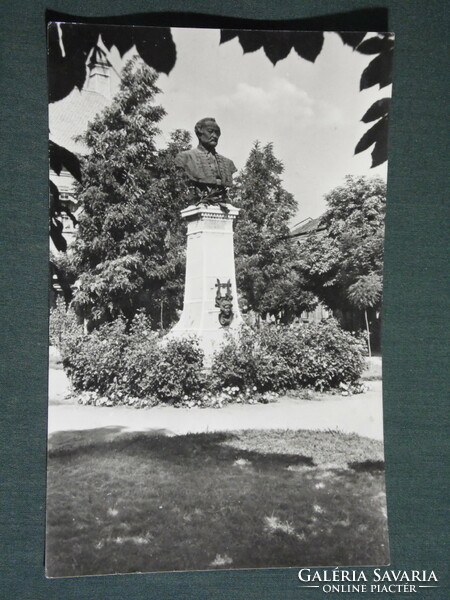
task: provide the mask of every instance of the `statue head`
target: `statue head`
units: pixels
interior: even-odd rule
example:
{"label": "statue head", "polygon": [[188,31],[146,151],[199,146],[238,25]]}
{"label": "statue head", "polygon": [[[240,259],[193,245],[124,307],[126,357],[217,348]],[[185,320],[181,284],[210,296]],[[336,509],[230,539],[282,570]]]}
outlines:
{"label": "statue head", "polygon": [[226,298],[221,302],[221,309],[222,313],[225,317],[229,317],[231,315],[232,311],[232,301]]}
{"label": "statue head", "polygon": [[220,310],[219,315],[219,322],[222,326],[226,327],[230,325],[230,324],[233,319],[233,309],[232,300],[224,296],[219,302],[219,306]]}
{"label": "statue head", "polygon": [[199,141],[199,144],[203,146],[210,151],[216,147],[221,134],[221,131],[217,123],[214,118],[204,118],[197,122],[194,129]]}

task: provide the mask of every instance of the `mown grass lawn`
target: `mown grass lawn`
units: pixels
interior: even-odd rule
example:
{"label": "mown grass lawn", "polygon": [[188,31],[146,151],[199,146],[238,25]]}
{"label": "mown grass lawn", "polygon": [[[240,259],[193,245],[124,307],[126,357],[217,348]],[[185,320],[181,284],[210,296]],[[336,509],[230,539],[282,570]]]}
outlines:
{"label": "mown grass lawn", "polygon": [[47,535],[46,563],[48,577],[79,575],[221,568],[242,568],[357,565],[387,564],[388,548],[382,443],[352,435],[330,432],[255,430],[221,433],[206,433],[169,437],[162,433],[130,434],[111,427],[83,432],[63,432],[52,435],[48,462]]}

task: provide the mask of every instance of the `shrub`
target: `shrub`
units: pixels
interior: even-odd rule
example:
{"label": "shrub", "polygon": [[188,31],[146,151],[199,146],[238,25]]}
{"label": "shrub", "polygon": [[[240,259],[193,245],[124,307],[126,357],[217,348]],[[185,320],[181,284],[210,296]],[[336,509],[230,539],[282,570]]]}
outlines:
{"label": "shrub", "polygon": [[358,380],[364,370],[366,349],[363,339],[343,330],[333,318],[316,324],[308,324],[303,327],[296,327],[299,340],[299,344],[303,352],[297,356],[301,359],[298,370],[298,380],[300,384],[322,390],[338,387],[342,383],[353,383]]}
{"label": "shrub", "polygon": [[151,378],[155,385],[154,393],[164,402],[173,402],[178,399],[193,399],[198,397],[205,387],[205,379],[203,373],[203,361],[204,355],[198,344],[198,340],[194,339],[172,339],[165,342],[159,350],[158,358],[155,363]]}
{"label": "shrub", "polygon": [[66,307],[65,301],[61,298],[57,298],[55,307],[50,309],[49,322],[49,342],[51,346],[57,347],[60,352],[64,354],[65,346],[82,334],[82,325],[78,323],[78,319],[74,311],[70,306]]}
{"label": "shrub", "polygon": [[230,336],[225,344],[214,357],[211,371],[206,381],[203,365],[203,353],[195,339],[160,339],[158,333],[151,331],[150,322],[143,314],[138,314],[129,327],[122,319],[103,325],[89,334],[73,336],[64,346],[63,363],[71,379],[74,389],[82,393],[82,402],[103,405],[126,404],[139,407],[162,403],[173,403],[187,405],[221,406],[230,402],[272,401],[279,391],[307,387],[323,390],[354,383],[361,374],[364,366],[364,344],[359,338],[342,330],[334,320],[313,324],[289,326],[266,326],[257,331],[244,326],[237,337]]}
{"label": "shrub", "polygon": [[68,344],[62,354],[63,364],[75,390],[94,391],[102,394],[107,392],[115,382],[121,366],[122,356],[126,342],[126,324],[122,319],[118,319],[111,323],[104,324],[90,333],[78,337]]}
{"label": "shrub", "polygon": [[149,318],[142,313],[138,313],[133,320],[129,328],[121,340],[122,344],[120,359],[110,385],[108,387],[107,391],[114,404],[126,403],[131,404],[136,404],[136,399],[147,399],[149,404],[155,403],[156,399],[153,395],[156,387],[153,381],[154,366],[158,358],[158,344],[159,338],[157,333],[151,330],[151,324]]}
{"label": "shrub", "polygon": [[241,328],[238,338],[230,336],[226,344],[214,356],[212,368],[212,387],[218,390],[224,387],[237,386],[242,390],[255,387],[258,392],[273,390],[275,391],[294,387],[295,381],[291,367],[281,353],[272,351],[265,342],[264,335],[261,331],[255,331],[245,326]]}
{"label": "shrub", "polygon": [[350,383],[356,381],[360,376],[364,367],[364,346],[360,339],[342,329],[333,318],[319,323],[301,325],[281,326],[269,325],[256,332],[248,328],[243,328],[237,339],[230,338],[214,357],[212,370],[214,387],[218,389],[224,386],[236,385],[241,388],[254,386],[260,391],[289,389],[301,387],[311,387],[320,390],[336,387],[341,383]]}
{"label": "shrub", "polygon": [[128,328],[123,319],[118,319],[74,340],[63,356],[63,363],[76,391],[91,392],[96,393],[86,395],[86,403],[93,403],[110,405],[123,404],[142,406],[141,400],[145,400],[147,405],[159,402],[172,403],[180,400],[197,398],[205,386],[203,371],[203,353],[195,339],[183,339],[161,340],[156,332],[151,331],[149,319],[139,312]]}

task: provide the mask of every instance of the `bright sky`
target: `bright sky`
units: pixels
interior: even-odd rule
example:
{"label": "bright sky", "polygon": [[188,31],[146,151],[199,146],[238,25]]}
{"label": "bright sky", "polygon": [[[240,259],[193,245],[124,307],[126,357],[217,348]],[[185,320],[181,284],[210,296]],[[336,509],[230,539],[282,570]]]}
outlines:
{"label": "bright sky", "polygon": [[363,70],[373,57],[362,55],[344,45],[338,35],[327,32],[323,49],[314,64],[302,59],[294,51],[274,67],[261,50],[244,55],[237,38],[219,46],[219,30],[171,29],[177,49],[177,62],[169,76],[161,75],[157,84],[165,95],[157,97],[168,113],[161,125],[163,141],[167,140],[170,132],[178,128],[190,130],[196,142],[193,127],[196,121],[207,116],[215,117],[223,131],[217,151],[233,160],[239,170],[243,168],[254,141],[258,140],[263,144],[273,141],[275,154],[285,165],[283,177],[284,187],[295,196],[298,203],[298,212],[293,223],[322,214],[326,206],[322,196],[342,182],[346,174],[378,175],[386,179],[386,164],[372,170],[370,151],[354,156],[354,147],[368,127],[359,120],[375,100],[390,95],[390,88],[372,88],[359,93],[359,80]]}

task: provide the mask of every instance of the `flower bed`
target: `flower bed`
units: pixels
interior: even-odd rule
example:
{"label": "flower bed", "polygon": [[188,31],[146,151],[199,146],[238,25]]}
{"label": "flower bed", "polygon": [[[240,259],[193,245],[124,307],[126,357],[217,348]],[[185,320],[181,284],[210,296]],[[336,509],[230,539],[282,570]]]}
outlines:
{"label": "flower bed", "polygon": [[163,404],[191,407],[222,407],[230,403],[252,404],[274,402],[285,390],[314,389],[322,391],[331,389],[358,390],[357,382],[364,367],[364,343],[360,338],[342,330],[334,320],[313,324],[290,326],[266,326],[256,331],[244,326],[237,337],[230,337],[214,356],[211,369],[205,372],[203,352],[195,338],[179,339],[161,338],[151,328],[147,318],[140,313],[129,326],[121,318],[109,324],[105,324],[88,334],[83,334],[81,329],[68,329],[60,344],[64,366],[81,403],[102,406],[124,405],[140,408]]}

